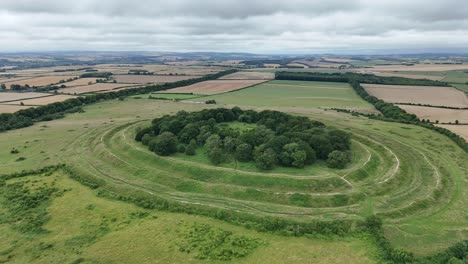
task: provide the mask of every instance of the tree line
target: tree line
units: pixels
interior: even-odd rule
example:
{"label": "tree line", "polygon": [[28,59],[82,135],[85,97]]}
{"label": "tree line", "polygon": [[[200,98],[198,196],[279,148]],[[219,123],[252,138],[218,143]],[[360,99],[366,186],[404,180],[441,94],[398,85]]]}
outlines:
{"label": "tree line", "polygon": [[214,74],[210,74],[199,78],[196,78],[169,83],[145,86],[145,87],[115,91],[107,93],[89,95],[65,100],[61,102],[57,102],[42,106],[20,110],[14,113],[4,113],[0,114],[0,132],[30,126],[39,121],[45,121],[63,117],[65,113],[81,111],[82,106],[106,100],[110,100],[133,95],[143,94],[185,86],[204,81],[217,79],[225,75],[231,74],[237,71],[236,69],[231,69]]}
{"label": "tree line", "polygon": [[[153,120],[152,126],[138,132],[135,139],[140,141],[156,154],[166,156],[180,152],[190,155],[195,155],[197,150],[203,147],[209,160],[214,164],[218,164],[229,161],[254,162],[258,168],[266,170],[279,166],[302,168],[313,163],[318,159],[326,161],[328,166],[332,168],[344,168],[350,160],[350,134],[340,130],[325,127],[323,123],[306,118],[275,111],[266,110],[261,112],[250,110],[243,110],[238,107],[230,109],[221,108],[189,113],[183,110],[172,116],[167,115]],[[233,122],[240,123],[241,130],[228,125]]]}

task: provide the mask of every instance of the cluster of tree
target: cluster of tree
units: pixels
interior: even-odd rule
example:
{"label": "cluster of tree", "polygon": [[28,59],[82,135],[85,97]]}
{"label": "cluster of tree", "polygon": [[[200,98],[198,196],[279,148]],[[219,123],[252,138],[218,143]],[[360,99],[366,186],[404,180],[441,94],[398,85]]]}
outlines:
{"label": "cluster of tree", "polygon": [[88,72],[81,75],[80,74],[80,78],[108,78],[113,75],[112,74],[111,72]]}
{"label": "cluster of tree", "polygon": [[30,90],[31,88],[32,87],[28,84],[23,85],[15,84],[11,84],[10,86],[10,90],[15,91],[21,91]]}
{"label": "cluster of tree", "polygon": [[129,89],[99,94],[91,95],[69,99],[61,102],[57,102],[42,106],[20,110],[14,113],[4,113],[0,114],[0,132],[8,130],[21,128],[33,125],[36,121],[46,120],[50,117],[58,117],[64,115],[55,115],[61,113],[65,113],[68,111],[79,111],[83,105],[95,103],[100,101],[116,99],[123,97],[140,94],[144,94],[185,86],[204,81],[217,79],[225,75],[232,74],[238,70],[227,70],[214,74],[210,74],[202,77],[185,80],[157,85],[151,85],[139,88]]}
{"label": "cluster of tree", "polygon": [[[203,147],[212,163],[217,164],[231,160],[246,162],[254,161],[257,167],[263,169],[271,169],[276,166],[296,167],[301,168],[312,163],[317,159],[326,160],[329,167],[336,168],[344,168],[349,161],[350,135],[342,130],[326,128],[323,123],[310,120],[305,117],[299,117],[276,111],[268,111],[256,112],[252,110],[244,110],[237,107],[231,109],[219,108],[190,113],[182,111],[173,116],[166,116],[154,119],[151,126],[138,132],[135,139],[148,146],[150,150],[160,155],[170,155],[178,152],[184,152],[188,155],[194,155],[197,148]],[[229,126],[228,122],[239,122],[251,125],[252,129],[240,130]]]}
{"label": "cluster of tree", "polygon": [[[373,105],[378,110],[383,114],[381,115],[375,115],[371,114],[365,115],[371,118],[387,121],[418,125],[435,131],[448,137],[465,151],[468,152],[468,144],[465,139],[447,129],[436,126],[429,122],[420,120],[416,115],[411,114],[391,103],[384,102],[376,97],[370,95],[360,84],[362,79],[358,76],[371,76],[367,74],[365,75],[360,74],[348,73],[345,74],[337,73],[330,74],[324,73],[281,72],[276,74],[276,77],[282,80],[303,80],[318,81],[341,82],[348,82],[360,97]],[[445,86],[446,83],[436,81],[411,79],[396,77],[382,77],[371,75],[384,81],[382,81],[377,83],[400,85],[420,85]],[[351,78],[345,77],[348,76],[355,76]]]}
{"label": "cluster of tree", "polygon": [[349,72],[343,73],[331,73],[309,72],[277,72],[274,79],[281,80],[294,80],[313,81],[336,82],[350,82],[352,81],[360,83],[378,84],[397,85],[407,85],[430,86],[450,86],[445,82],[436,81],[425,79],[414,79],[399,77],[388,77],[378,76],[371,74],[361,74]]}
{"label": "cluster of tree", "polygon": [[149,72],[148,70],[136,69],[138,70],[132,69],[128,71],[128,74],[131,75],[154,75],[154,72]]}

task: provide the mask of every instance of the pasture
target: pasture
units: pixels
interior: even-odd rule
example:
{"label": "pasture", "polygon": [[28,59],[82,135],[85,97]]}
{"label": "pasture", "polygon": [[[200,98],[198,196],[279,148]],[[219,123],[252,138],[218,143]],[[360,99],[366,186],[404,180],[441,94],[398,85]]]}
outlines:
{"label": "pasture", "polygon": [[272,106],[284,107],[288,106],[293,107],[331,107],[373,109],[371,105],[361,99],[352,89],[347,83],[315,82],[287,81],[281,81],[275,80],[238,91],[203,98],[203,100],[215,99],[220,104],[259,106],[263,107]]}
{"label": "pasture", "polygon": [[254,85],[264,82],[264,80],[209,80],[211,81],[206,81],[187,86],[175,88],[168,90],[172,93],[191,93],[203,95],[207,95],[223,93],[230,92],[248,87]]}
{"label": "pasture", "polygon": [[426,104],[436,106],[466,107],[468,107],[468,99],[465,93],[451,87],[442,87],[420,86],[409,86],[389,85],[367,84],[362,84],[369,94],[388,102],[393,103],[407,103]]}

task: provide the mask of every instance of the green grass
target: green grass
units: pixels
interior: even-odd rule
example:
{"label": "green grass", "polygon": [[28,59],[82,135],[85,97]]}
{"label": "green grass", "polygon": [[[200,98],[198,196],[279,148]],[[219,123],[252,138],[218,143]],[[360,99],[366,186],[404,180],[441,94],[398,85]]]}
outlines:
{"label": "green grass", "polygon": [[[375,263],[375,246],[365,238],[332,239],[328,240],[287,237],[256,232],[208,218],[183,214],[169,213],[142,209],[130,204],[98,197],[96,192],[83,186],[67,177],[64,173],[58,171],[49,176],[40,175],[11,180],[6,183],[23,182],[31,189],[35,186],[48,185],[66,191],[61,195],[53,198],[47,207],[47,223],[42,226],[47,231],[40,234],[31,234],[20,232],[7,223],[0,223],[2,238],[0,242],[0,261],[11,263],[152,263],[156,260],[162,263],[207,263],[199,258],[207,255],[210,263],[226,263],[217,259],[218,254],[224,250],[236,249],[235,244],[231,245],[229,241],[251,240],[257,243],[247,251],[245,247],[237,248],[237,254],[231,257],[231,263],[282,263],[287,260],[303,263],[315,259],[326,262],[369,263]],[[230,237],[222,246],[218,246],[218,239],[221,235]],[[202,251],[197,249],[198,243],[189,242],[203,237]],[[10,202],[1,200],[0,209]],[[328,254],[332,250],[336,254]],[[188,251],[190,245],[192,250]]]}
{"label": "green grass", "polygon": [[268,106],[287,107],[331,107],[354,108],[359,108],[372,109],[372,106],[360,98],[347,83],[314,82],[286,81],[275,80],[248,88],[237,91],[212,96],[204,97],[204,100],[214,99],[219,104],[229,104],[238,105],[259,106],[264,107]]}
{"label": "green grass", "polygon": [[[193,111],[216,106],[128,98],[124,101],[112,100],[84,107],[85,112],[72,114],[63,119],[40,123],[30,127],[0,134],[0,172],[7,173],[61,163],[69,164],[76,173],[105,180],[107,188],[118,187],[135,191],[144,191],[167,199],[229,209],[251,214],[283,217],[303,221],[314,219],[360,219],[373,213],[383,216],[386,233],[394,245],[414,252],[418,255],[432,254],[468,237],[466,230],[467,220],[463,212],[467,210],[468,184],[467,155],[446,137],[421,127],[378,121],[310,107],[277,107],[273,109],[306,116],[353,133],[355,159],[349,167],[341,171],[330,170],[317,164],[303,171],[275,171],[271,173],[258,172],[252,166],[233,171],[231,163],[218,168],[202,160],[189,160],[182,157],[161,158],[149,152],[132,138],[137,127],[147,126],[152,118],[182,110]],[[60,264],[83,258],[103,263],[124,259],[130,262],[150,262],[158,254],[164,262],[197,262],[194,256],[178,250],[177,246],[169,247],[167,241],[177,240],[178,236],[166,230],[176,230],[178,220],[192,222],[197,220],[245,236],[259,238],[268,244],[257,248],[244,262],[279,262],[282,258],[300,261],[312,259],[325,262],[344,262],[373,254],[371,243],[365,238],[347,238],[343,241],[283,237],[257,233],[207,218],[151,211],[158,219],[129,219],[129,213],[139,209],[132,205],[96,197],[95,193],[58,173],[55,185],[63,189],[73,189],[54,199],[47,211],[51,216],[45,228],[53,233],[31,237],[20,234],[8,224],[0,224],[1,231],[8,238],[0,243],[1,251],[15,250],[16,263],[25,263],[39,253],[42,263],[57,259]],[[9,154],[12,147],[20,150],[19,154]],[[0,206],[0,213],[7,212],[7,206]],[[53,244],[54,250],[47,250],[47,243]],[[338,254],[321,254],[329,250]],[[294,84],[302,89],[303,82]],[[15,161],[20,157],[27,158],[22,161]]]}

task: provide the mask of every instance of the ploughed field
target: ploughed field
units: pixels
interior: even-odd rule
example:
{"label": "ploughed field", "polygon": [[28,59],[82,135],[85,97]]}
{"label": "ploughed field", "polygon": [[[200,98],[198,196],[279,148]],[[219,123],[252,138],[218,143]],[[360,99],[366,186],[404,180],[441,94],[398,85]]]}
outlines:
{"label": "ploughed field", "polygon": [[468,97],[462,92],[451,87],[414,86],[396,85],[363,84],[362,85],[368,92],[370,94],[387,102],[394,103],[403,103],[426,104],[436,106],[463,107],[468,107]]}
{"label": "ploughed field", "polygon": [[[378,121],[315,108],[274,106],[274,109],[308,117],[349,132],[352,136],[352,162],[344,169],[330,169],[319,163],[303,169],[279,168],[269,171],[260,171],[246,163],[237,167],[232,164],[213,165],[202,160],[188,159],[183,156],[165,157],[157,156],[133,139],[138,128],[148,126],[153,118],[175,113],[180,110],[193,111],[216,106],[128,98],[123,101],[114,100],[87,106],[84,113],[72,114],[63,119],[35,125],[31,127],[0,134],[0,149],[7,150],[0,153],[0,168],[5,174],[23,169],[33,169],[60,163],[66,163],[75,174],[105,182],[104,190],[115,192],[133,192],[153,197],[159,197],[183,204],[231,210],[242,213],[293,219],[300,221],[341,219],[346,220],[361,220],[365,217],[374,214],[383,217],[386,234],[394,245],[414,252],[418,255],[427,255],[443,249],[467,237],[465,216],[460,212],[466,209],[467,189],[467,155],[446,137],[421,127]],[[126,230],[98,238],[95,242],[117,239]],[[95,247],[105,250],[106,244],[91,244],[90,250]],[[143,232],[132,229],[135,237],[141,237]],[[19,149],[19,154],[10,154],[9,149]],[[340,91],[348,88],[335,86]],[[113,241],[118,247],[123,245]],[[350,261],[357,256],[350,256]]]}

